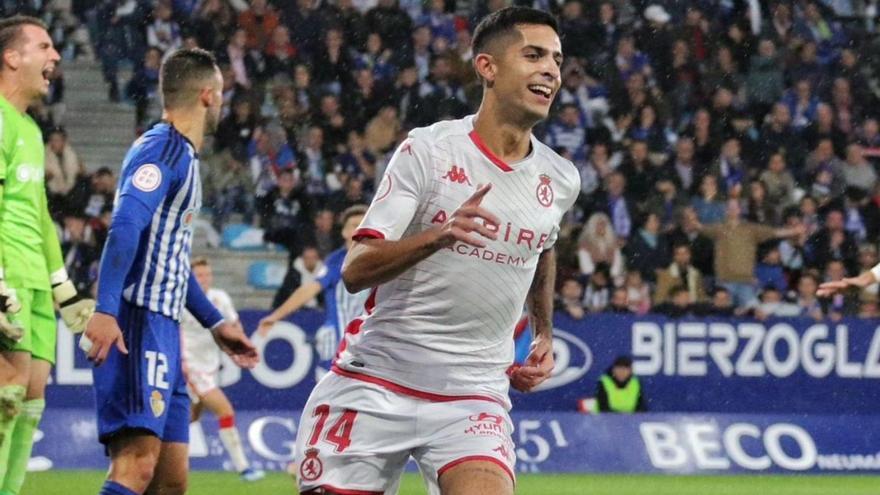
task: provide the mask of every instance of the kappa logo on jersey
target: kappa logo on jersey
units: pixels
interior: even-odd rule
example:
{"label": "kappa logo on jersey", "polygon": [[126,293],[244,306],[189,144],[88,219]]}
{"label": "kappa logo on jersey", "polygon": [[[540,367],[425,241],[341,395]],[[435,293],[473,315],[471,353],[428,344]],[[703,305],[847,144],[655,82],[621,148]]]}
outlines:
{"label": "kappa logo on jersey", "polygon": [[316,481],[323,473],[323,462],[318,458],[319,450],[314,448],[311,448],[305,451],[305,457],[300,466],[300,479],[307,481]]}
{"label": "kappa logo on jersey", "polygon": [[551,184],[551,178],[543,173],[539,178],[539,184],[536,190],[536,196],[539,203],[540,204],[545,207],[549,207],[553,204],[554,194]]}
{"label": "kappa logo on jersey", "polygon": [[164,413],[165,409],[165,402],[161,394],[158,390],[154,390],[151,394],[150,403],[151,409],[155,417],[160,417]]}
{"label": "kappa logo on jersey", "polygon": [[138,189],[144,192],[151,192],[157,189],[161,183],[162,179],[162,173],[158,166],[154,164],[143,164],[135,172],[132,179],[132,184]]}
{"label": "kappa logo on jersey", "polygon": [[459,167],[453,164],[451,168],[442,178],[447,179],[454,183],[472,185],[463,167]]}

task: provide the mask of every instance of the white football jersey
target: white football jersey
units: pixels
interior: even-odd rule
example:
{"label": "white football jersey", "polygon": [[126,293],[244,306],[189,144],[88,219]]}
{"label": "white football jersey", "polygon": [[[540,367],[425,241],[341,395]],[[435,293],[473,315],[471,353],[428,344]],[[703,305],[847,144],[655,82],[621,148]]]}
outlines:
{"label": "white football jersey", "polygon": [[[180,325],[183,356],[185,366],[191,369],[206,372],[216,372],[220,365],[220,351],[214,340],[210,330],[203,327],[189,311],[184,310]],[[238,321],[239,316],[228,293],[220,289],[212,288],[207,291],[206,296],[217,309],[228,323]]]}
{"label": "white football jersey", "polygon": [[435,253],[392,280],[373,289],[365,307],[365,314],[350,324],[336,365],[344,370],[370,375],[426,394],[482,396],[509,406],[507,369],[514,358],[513,330],[521,315],[540,254],[554,245],[563,214],[572,206],[580,189],[580,177],[576,167],[531,136],[532,153],[518,163],[508,164],[490,152],[473,129],[473,115],[460,120],[440,122],[432,126],[413,130],[394,154],[370,208],[354,237],[399,240],[441,224],[483,184],[493,184],[481,205],[500,219],[495,242],[473,233],[488,245],[481,249],[460,242]]}

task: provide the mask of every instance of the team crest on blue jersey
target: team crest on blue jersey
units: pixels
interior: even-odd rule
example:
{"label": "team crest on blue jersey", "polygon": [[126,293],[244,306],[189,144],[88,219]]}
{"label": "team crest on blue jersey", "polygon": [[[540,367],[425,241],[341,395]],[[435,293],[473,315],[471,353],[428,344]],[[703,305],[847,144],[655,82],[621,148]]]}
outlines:
{"label": "team crest on blue jersey", "polygon": [[152,192],[158,188],[162,181],[162,173],[158,166],[154,164],[142,164],[135,172],[132,178],[132,182],[133,186],[142,191],[147,192]]}
{"label": "team crest on blue jersey", "polygon": [[191,229],[195,218],[195,209],[189,209],[184,212],[182,219],[182,224],[185,229]]}
{"label": "team crest on blue jersey", "polygon": [[162,395],[159,391],[155,390],[151,393],[150,403],[151,409],[155,417],[160,417],[165,411],[165,403],[164,399]]}

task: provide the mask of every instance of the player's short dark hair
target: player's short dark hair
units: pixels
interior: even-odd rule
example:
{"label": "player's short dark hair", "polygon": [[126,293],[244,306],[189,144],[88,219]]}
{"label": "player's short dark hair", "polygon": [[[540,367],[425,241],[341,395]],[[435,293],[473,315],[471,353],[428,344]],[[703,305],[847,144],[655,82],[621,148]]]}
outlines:
{"label": "player's short dark hair", "polygon": [[367,206],[359,204],[358,205],[354,205],[347,208],[343,211],[340,217],[340,224],[343,225],[351,218],[355,216],[362,216],[366,214],[367,210]]}
{"label": "player's short dark hair", "polygon": [[484,52],[489,44],[498,39],[515,33],[517,25],[545,25],[551,27],[558,35],[559,29],[557,20],[550,14],[540,10],[524,7],[508,7],[497,11],[485,17],[476,27],[472,41],[473,55]]}
{"label": "player's short dark hair", "polygon": [[179,49],[169,56],[163,63],[160,70],[160,85],[164,108],[174,108],[191,105],[198,94],[199,89],[196,85],[213,76],[218,69],[215,57],[208,51],[198,48],[191,49]]}
{"label": "player's short dark hair", "polygon": [[[24,26],[29,25],[36,26],[48,31],[48,28],[44,22],[37,18],[23,15],[16,15],[14,16],[0,20],[0,55],[8,49],[12,48],[16,43],[20,41]],[[2,62],[0,62],[0,67],[2,67]]]}
{"label": "player's short dark hair", "polygon": [[210,266],[209,260],[205,257],[201,256],[198,256],[191,259],[191,267],[194,268],[200,266]]}

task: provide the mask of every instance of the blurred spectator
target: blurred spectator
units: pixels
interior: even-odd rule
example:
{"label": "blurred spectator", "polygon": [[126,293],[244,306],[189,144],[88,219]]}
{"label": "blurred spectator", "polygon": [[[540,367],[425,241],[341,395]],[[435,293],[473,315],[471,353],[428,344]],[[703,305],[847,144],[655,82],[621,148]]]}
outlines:
{"label": "blurred spectator", "polygon": [[660,231],[661,226],[659,216],[649,211],[645,216],[639,229],[630,239],[625,248],[628,268],[638,270],[646,281],[656,282],[656,271],[667,264],[669,259],[667,248],[667,241],[665,237]]}
{"label": "blurred spectator", "polygon": [[692,302],[687,288],[681,285],[677,285],[671,288],[667,301],[658,304],[654,304],[653,312],[675,319],[682,318],[695,315],[697,308]]}
{"label": "blurred spectator", "polygon": [[692,265],[690,244],[683,243],[673,245],[673,256],[672,263],[666,268],[657,272],[657,282],[654,294],[654,305],[670,302],[674,288],[679,287],[684,289],[688,297],[689,304],[702,303],[707,299],[704,288],[703,276],[698,269]]}
{"label": "blurred spectator", "polygon": [[782,293],[788,290],[788,284],[783,269],[779,247],[771,241],[758,250],[760,261],[755,267],[755,272],[754,274],[757,285],[765,290],[770,287]]}
{"label": "blurred spectator", "polygon": [[611,292],[611,297],[608,305],[605,308],[603,312],[615,314],[632,314],[633,312],[630,308],[630,303],[628,299],[628,290],[624,287],[614,287]]}
{"label": "blurred spectator", "polygon": [[593,195],[592,202],[588,204],[590,210],[605,213],[610,219],[614,234],[620,240],[628,238],[632,229],[632,214],[634,210],[626,193],[627,182],[624,173],[614,171],[606,177],[604,188]]}
{"label": "blurred spectator", "polygon": [[684,244],[689,246],[691,263],[704,276],[712,277],[714,273],[714,243],[700,231],[701,225],[694,208],[688,206],[680,211],[677,228],[668,234],[667,239],[669,240],[670,252],[674,253],[674,246]]}
{"label": "blurred spectator", "polygon": [[247,154],[249,162],[250,175],[255,185],[255,193],[257,198],[262,198],[268,195],[269,191],[276,185],[281,172],[295,168],[297,164],[295,154],[286,141],[286,135],[282,129],[274,127],[259,127],[254,130],[252,138],[247,147]]}
{"label": "blurred spectator", "polygon": [[643,412],[647,410],[639,378],[633,374],[631,357],[619,356],[600,379],[597,388],[596,397],[598,412],[605,413],[626,413]]}
{"label": "blurred spectator", "polygon": [[[372,32],[377,32],[381,35],[385,45],[395,47],[402,47],[407,45],[409,35],[412,31],[412,20],[408,14],[398,6],[397,0],[379,0],[377,5],[368,11],[365,18],[368,29]],[[428,33],[430,37],[430,29]]]}
{"label": "blurred spectator", "polygon": [[596,265],[594,270],[589,276],[589,280],[584,293],[584,304],[590,313],[600,313],[604,311],[610,300],[612,284],[608,264],[603,262]]}
{"label": "blurred spectator", "polygon": [[808,316],[818,321],[824,319],[824,312],[821,304],[815,294],[819,284],[817,277],[811,273],[803,273],[800,278],[797,287],[797,304],[800,309],[800,315],[804,316]]}
{"label": "blurred spectator", "polygon": [[843,178],[846,186],[860,189],[866,192],[873,191],[874,187],[877,182],[877,174],[873,166],[864,158],[862,146],[856,143],[846,146],[846,160],[843,169]]}
{"label": "blurred spectator", "polygon": [[547,131],[543,141],[548,146],[555,149],[563,149],[570,153],[572,161],[579,162],[586,160],[586,130],[580,120],[580,112],[577,105],[573,103],[563,104],[558,117],[547,126]]}
{"label": "blurred spectator", "polygon": [[[711,316],[726,317],[734,316],[736,308],[734,304],[734,300],[730,291],[723,287],[717,287],[713,290],[711,303],[707,309],[706,307],[706,314]],[[815,293],[816,286],[812,292]]]}
{"label": "blurred spectator", "polygon": [[759,180],[766,187],[766,199],[768,203],[780,209],[790,205],[793,199],[793,195],[796,185],[794,178],[788,170],[785,158],[782,153],[772,153],[770,157],[765,170],[760,174]]}
{"label": "blurred spectator", "polygon": [[844,213],[838,209],[829,209],[825,215],[823,227],[808,239],[805,248],[808,266],[818,269],[823,269],[831,260],[838,260],[844,262],[848,272],[852,274],[856,274],[858,250],[857,243],[853,235],[845,230]]}
{"label": "blurred spectator", "polygon": [[268,0],[250,0],[250,8],[238,15],[238,26],[244,30],[246,34],[246,48],[253,50],[261,50],[265,47],[273,32],[280,24],[280,18],[272,5],[268,4]]}
{"label": "blurred spectator", "polygon": [[748,183],[748,194],[744,204],[746,213],[746,219],[751,222],[772,226],[776,226],[780,224],[780,217],[781,213],[779,204],[769,201],[767,194],[767,189],[765,184],[759,180],[754,180]]}
{"label": "blurred spectator", "polygon": [[231,112],[221,120],[215,133],[214,146],[216,153],[228,148],[233,150],[240,149],[247,149],[252,139],[258,124],[258,119],[254,111],[252,101],[246,96],[239,96],[231,102]]}
{"label": "blurred spectator", "polygon": [[153,12],[153,21],[147,27],[146,33],[147,45],[150,48],[156,48],[161,54],[168,53],[182,46],[182,39],[181,30],[179,25],[172,16],[173,12],[170,0],[159,0],[155,5]]}
{"label": "blurred spectator", "polygon": [[101,167],[91,175],[90,182],[90,188],[87,194],[84,207],[85,213],[91,217],[97,217],[103,214],[104,209],[113,205],[116,189],[116,178],[114,173],[107,167]]}
{"label": "blurred spectator", "polygon": [[162,57],[162,51],[155,47],[150,47],[146,52],[143,63],[126,86],[126,96],[135,103],[135,130],[137,134],[142,133],[151,122],[161,119],[162,109],[159,93],[159,74]]}
{"label": "blurred spectator", "polygon": [[351,76],[350,71],[355,66],[345,46],[344,34],[339,28],[330,28],[325,32],[323,45],[318,48],[313,56],[311,67],[313,71],[312,76],[314,81],[323,91],[330,92],[336,95],[340,95],[344,88],[348,88],[351,83]]}
{"label": "blurred spectator", "polygon": [[590,147],[589,158],[586,163],[578,166],[580,171],[581,181],[581,192],[583,196],[593,194],[599,188],[606,178],[614,169],[616,164],[612,161],[607,143],[599,142]]}
{"label": "blurred spectator", "polygon": [[701,180],[699,190],[699,195],[692,198],[691,204],[701,223],[706,224],[716,224],[723,221],[725,208],[723,199],[718,187],[718,180],[715,175],[707,174]]}
{"label": "blurred spectator", "polygon": [[626,296],[626,304],[630,312],[637,314],[644,314],[650,311],[652,303],[651,304],[650,285],[643,280],[640,272],[636,270],[629,270],[626,274],[622,288],[625,292]]}
{"label": "blurred spectator", "polygon": [[[299,287],[311,283],[320,277],[325,268],[322,258],[316,247],[312,246],[305,246],[300,255],[295,258],[288,268],[288,274],[286,274],[284,282],[277,292],[273,302],[273,307],[278,307],[286,298],[279,298],[279,295],[284,294],[288,296]],[[318,307],[318,303],[317,298],[313,298],[302,305],[305,307],[314,309]],[[292,276],[291,272],[297,272]]]}
{"label": "blurred spectator", "polygon": [[266,61],[266,75],[268,79],[278,75],[287,75],[292,74],[298,52],[296,46],[291,42],[290,33],[287,27],[283,25],[275,27],[264,49]]}
{"label": "blurred spectator", "polygon": [[[859,301],[859,295],[858,291],[851,290],[846,292],[839,292],[830,297],[827,302],[827,313],[829,317],[836,321],[845,316],[855,316],[858,311]],[[825,268],[823,282],[840,281],[847,276],[847,270],[842,261],[838,260],[833,260],[828,262]]]}
{"label": "blurred spectator", "polygon": [[213,209],[212,224],[216,230],[221,231],[231,214],[241,214],[245,223],[252,223],[255,208],[254,204],[255,196],[254,183],[246,166],[246,157],[239,148],[236,153],[228,149],[220,153],[210,156],[207,160],[207,167],[203,167],[203,192],[206,205]]}
{"label": "blurred spectator", "polygon": [[703,233],[715,241],[715,271],[716,281],[731,293],[737,306],[747,306],[755,301],[756,289],[754,282],[754,270],[758,245],[763,242],[780,237],[785,237],[801,233],[804,227],[778,228],[741,221],[741,210],[738,200],[727,200],[726,218],[724,223],[703,227]]}
{"label": "blurred spectator", "polygon": [[101,254],[101,247],[97,246],[90,224],[88,215],[81,211],[68,211],[64,216],[60,240],[65,267],[77,289],[83,293],[92,293],[92,287],[97,279],[97,269]]}
{"label": "blurred spectator", "polygon": [[231,31],[235,19],[234,10],[225,0],[204,0],[199,5],[196,12],[191,20],[191,28],[198,40],[199,46],[213,52],[220,50],[224,46],[223,41],[226,34]]}
{"label": "blurred spectator", "polygon": [[324,258],[340,245],[341,239],[340,235],[335,229],[335,216],[333,212],[327,209],[321,209],[316,212],[313,220],[315,229],[314,238],[314,243],[321,257]]}
{"label": "blurred spectator", "polygon": [[119,62],[128,61],[136,66],[142,60],[146,42],[142,28],[146,24],[148,3],[135,0],[101,0],[95,9],[97,24],[97,35],[96,42],[101,62],[104,78],[109,87],[108,95],[110,100],[114,102],[120,101],[118,73]]}
{"label": "blurred spectator", "polygon": [[754,316],[758,319],[762,320],[771,317],[794,317],[801,315],[801,308],[796,304],[788,302],[783,299],[783,293],[777,288],[773,286],[766,286],[761,292],[759,296],[759,302],[754,309]]}
{"label": "blurred spectator", "polygon": [[579,265],[581,273],[588,276],[592,274],[600,263],[604,263],[609,269],[609,274],[616,279],[622,277],[624,268],[623,258],[617,237],[611,226],[610,218],[603,213],[594,213],[588,220],[579,237],[578,256]]}
{"label": "blurred spectator", "polygon": [[567,278],[562,281],[556,298],[555,307],[556,311],[564,311],[572,318],[578,320],[582,319],[585,315],[585,309],[583,305],[584,290],[583,286],[577,278]]}
{"label": "blurred spectator", "polygon": [[52,130],[48,137],[45,152],[45,179],[48,199],[53,215],[67,210],[66,198],[84,172],[79,158],[73,148],[68,142],[66,130],[59,127]]}
{"label": "blurred spectator", "polygon": [[291,260],[295,259],[301,252],[304,246],[310,244],[313,230],[310,211],[311,203],[305,193],[305,189],[300,182],[295,169],[284,169],[279,172],[277,185],[272,188],[258,203],[258,207],[264,232],[264,238],[265,242],[277,243],[287,249]]}

